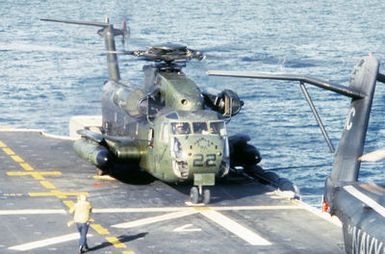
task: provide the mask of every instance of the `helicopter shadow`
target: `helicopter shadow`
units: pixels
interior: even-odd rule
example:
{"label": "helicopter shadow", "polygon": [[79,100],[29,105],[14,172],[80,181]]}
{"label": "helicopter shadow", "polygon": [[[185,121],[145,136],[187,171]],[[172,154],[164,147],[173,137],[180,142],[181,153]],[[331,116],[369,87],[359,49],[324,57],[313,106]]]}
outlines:
{"label": "helicopter shadow", "polygon": [[[210,189],[211,195],[210,205],[224,203],[234,204],[250,197],[259,197],[264,195],[268,192],[275,190],[273,186],[253,178],[249,178],[245,176],[235,173],[231,173],[222,179],[218,179],[214,186],[204,187]],[[168,184],[173,188],[180,192],[189,197],[192,184],[190,181],[190,183],[180,184]]]}
{"label": "helicopter shadow", "polygon": [[134,162],[115,162],[109,165],[109,167],[108,174],[117,180],[123,183],[133,185],[148,185],[152,183],[157,180],[157,179],[139,168],[138,163]]}
{"label": "helicopter shadow", "polygon": [[[230,173],[225,177],[217,180],[216,185],[204,187],[210,190],[211,194],[211,199],[210,204],[227,203],[233,203],[238,200],[242,200],[251,197],[258,197],[262,196],[268,192],[275,190],[275,188],[267,183],[256,178],[248,177],[242,174],[230,171]],[[161,181],[139,168],[138,164],[123,162],[118,162],[110,165],[108,174],[122,183],[132,185],[150,185],[155,182],[161,182]],[[166,185],[180,193],[182,193],[186,201],[189,200],[190,190],[193,185],[192,181],[189,181],[181,183],[165,183]]]}

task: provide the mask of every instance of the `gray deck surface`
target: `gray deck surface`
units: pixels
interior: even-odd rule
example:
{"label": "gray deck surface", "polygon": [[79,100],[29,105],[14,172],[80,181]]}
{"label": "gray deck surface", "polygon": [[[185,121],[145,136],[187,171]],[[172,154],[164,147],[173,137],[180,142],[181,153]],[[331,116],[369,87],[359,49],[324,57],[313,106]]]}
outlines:
{"label": "gray deck surface", "polygon": [[74,225],[68,228],[66,224],[72,217],[66,212],[78,194],[87,192],[94,207],[93,217],[95,221],[89,232],[90,253],[260,253],[343,253],[342,233],[340,228],[306,210],[301,206],[275,195],[272,187],[264,185],[255,180],[237,176],[217,185],[211,189],[212,199],[209,207],[192,207],[187,205],[189,186],[171,186],[143,174],[128,174],[119,180],[95,178],[95,168],[77,157],[73,151],[71,141],[47,137],[38,132],[18,131],[12,132],[0,131],[0,225],[2,230],[0,240],[0,253],[76,253],[78,236]]}

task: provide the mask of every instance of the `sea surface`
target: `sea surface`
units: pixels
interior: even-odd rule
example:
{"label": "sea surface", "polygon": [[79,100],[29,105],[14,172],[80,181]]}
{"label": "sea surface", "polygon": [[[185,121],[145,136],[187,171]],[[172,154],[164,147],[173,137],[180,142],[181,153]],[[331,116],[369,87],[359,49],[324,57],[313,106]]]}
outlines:
{"label": "sea surface", "polygon": [[[206,76],[206,70],[236,70],[275,71],[310,75],[347,86],[351,71],[360,58],[371,52],[385,65],[385,3],[379,0],[269,1],[231,0],[213,1],[168,1],[114,0],[110,1],[50,0],[0,0],[0,124],[22,128],[38,128],[54,134],[68,135],[68,120],[75,115],[97,115],[101,113],[100,97],[103,83],[107,77],[107,72],[103,41],[96,33],[98,28],[43,22],[39,18],[54,18],[89,21],[103,21],[107,15],[113,24],[119,28],[123,18],[127,19],[131,34],[125,49],[139,49],[166,42],[180,43],[205,52],[208,57],[202,62],[190,62],[184,71],[204,89],[219,91],[226,88],[236,91],[245,103],[242,112],[231,120],[228,126],[230,134],[247,133],[252,136],[252,144],[258,147],[263,157],[261,165],[296,183],[304,200],[315,206],[320,205],[325,177],[330,173],[333,159],[297,83],[290,82],[211,77]],[[315,88],[307,86],[333,142],[337,146],[343,127],[350,99]],[[385,85],[379,83],[376,89],[365,152],[385,148]],[[122,77],[140,86],[143,80],[142,61],[122,55],[120,63]],[[384,183],[384,162],[363,163],[359,180]],[[122,43],[117,39],[118,48],[123,49]]]}

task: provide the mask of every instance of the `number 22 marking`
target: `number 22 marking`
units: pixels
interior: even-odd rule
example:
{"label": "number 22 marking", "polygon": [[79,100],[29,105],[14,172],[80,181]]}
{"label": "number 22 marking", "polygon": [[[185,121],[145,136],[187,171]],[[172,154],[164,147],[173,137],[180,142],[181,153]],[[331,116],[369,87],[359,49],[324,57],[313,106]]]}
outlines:
{"label": "number 22 marking", "polygon": [[216,166],[216,155],[214,154],[207,154],[206,156],[206,160],[204,154],[196,154],[194,155],[193,166],[196,167],[201,167],[205,166],[209,167]]}

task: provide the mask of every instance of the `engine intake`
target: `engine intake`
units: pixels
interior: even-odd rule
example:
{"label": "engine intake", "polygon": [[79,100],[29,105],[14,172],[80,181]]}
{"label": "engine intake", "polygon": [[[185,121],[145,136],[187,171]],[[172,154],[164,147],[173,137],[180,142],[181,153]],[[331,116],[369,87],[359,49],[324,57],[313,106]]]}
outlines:
{"label": "engine intake", "polygon": [[239,113],[244,103],[233,90],[226,89],[217,95],[214,95],[206,93],[202,93],[205,99],[206,105],[210,107],[212,109],[220,113],[225,117],[231,117]]}

